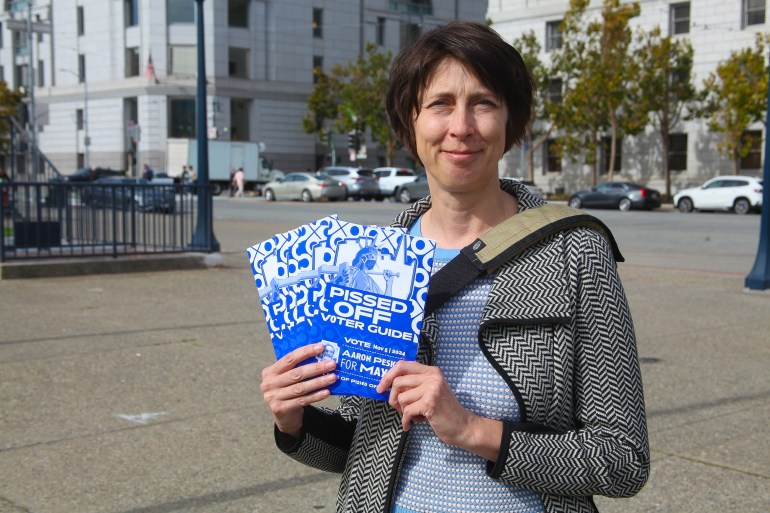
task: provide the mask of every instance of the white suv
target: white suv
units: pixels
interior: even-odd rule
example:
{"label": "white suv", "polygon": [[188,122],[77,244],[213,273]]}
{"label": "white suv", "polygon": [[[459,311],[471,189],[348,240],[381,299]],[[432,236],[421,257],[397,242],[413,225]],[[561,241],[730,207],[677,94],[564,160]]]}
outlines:
{"label": "white suv", "polygon": [[673,202],[680,212],[687,213],[694,209],[703,210],[733,210],[738,214],[746,214],[754,210],[760,210],[762,205],[763,181],[756,177],[732,175],[719,176],[707,181],[700,187],[684,189],[675,194]]}
{"label": "white suv", "polygon": [[415,181],[416,175],[412,169],[400,167],[380,167],[373,170],[374,175],[378,177],[380,189],[380,193],[382,197],[386,197],[393,196],[402,184]]}

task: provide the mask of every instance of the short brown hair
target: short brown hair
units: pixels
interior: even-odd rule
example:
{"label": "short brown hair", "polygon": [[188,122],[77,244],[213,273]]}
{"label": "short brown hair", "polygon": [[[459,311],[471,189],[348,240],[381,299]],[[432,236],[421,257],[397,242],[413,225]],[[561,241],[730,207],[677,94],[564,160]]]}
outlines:
{"label": "short brown hair", "polygon": [[505,152],[523,139],[532,114],[533,86],[532,78],[521,56],[515,48],[501,38],[494,30],[480,23],[456,21],[429,31],[400,53],[393,61],[386,99],[386,108],[393,130],[401,142],[418,161],[413,123],[420,110],[421,96],[438,65],[447,58],[455,58],[506,104],[508,115],[505,138]]}

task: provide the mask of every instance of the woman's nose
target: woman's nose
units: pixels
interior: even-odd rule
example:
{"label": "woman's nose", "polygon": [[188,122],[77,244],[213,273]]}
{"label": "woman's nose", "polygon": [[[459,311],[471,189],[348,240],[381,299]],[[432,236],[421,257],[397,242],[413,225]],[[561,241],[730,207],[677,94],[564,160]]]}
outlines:
{"label": "woman's nose", "polygon": [[466,137],[474,133],[475,129],[475,121],[472,110],[462,106],[458,106],[454,110],[450,119],[450,124],[449,131],[452,136],[460,138]]}

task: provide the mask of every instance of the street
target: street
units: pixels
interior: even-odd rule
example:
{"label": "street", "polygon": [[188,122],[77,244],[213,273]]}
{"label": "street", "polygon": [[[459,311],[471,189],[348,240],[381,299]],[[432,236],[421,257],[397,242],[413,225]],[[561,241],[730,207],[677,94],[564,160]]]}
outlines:
{"label": "street", "polygon": [[[669,208],[653,211],[622,212],[615,210],[592,209],[586,211],[602,220],[610,227],[629,264],[641,264],[672,269],[694,269],[748,274],[754,262],[758,243],[760,216],[755,214],[742,216],[722,212],[682,214]],[[267,230],[267,237],[279,231],[284,231],[332,213],[338,213],[341,219],[364,224],[388,224],[406,205],[389,201],[379,202],[374,201],[366,202],[352,201],[331,203],[267,202],[260,197],[241,200],[221,197],[215,199],[215,219],[255,223],[254,229],[273,226],[280,227],[273,231]],[[239,241],[231,241],[236,246]]]}
{"label": "street", "polygon": [[[339,476],[301,466],[274,448],[271,419],[259,395],[260,371],[274,359],[244,251],[247,246],[332,212],[349,221],[384,224],[405,206],[393,203],[267,203],[260,198],[219,198],[214,201],[215,233],[222,247],[224,266],[216,269],[0,281],[0,490],[0,513],[179,513],[333,512]],[[644,382],[652,461],[651,479],[641,493],[630,499],[596,498],[600,512],[609,513],[733,511],[765,513],[770,500],[770,443],[764,428],[770,421],[770,347],[770,292],[745,292],[742,284],[755,259],[760,216],[697,213],[687,215],[669,211],[627,213],[593,210],[614,232],[627,261],[619,266],[633,314]]]}

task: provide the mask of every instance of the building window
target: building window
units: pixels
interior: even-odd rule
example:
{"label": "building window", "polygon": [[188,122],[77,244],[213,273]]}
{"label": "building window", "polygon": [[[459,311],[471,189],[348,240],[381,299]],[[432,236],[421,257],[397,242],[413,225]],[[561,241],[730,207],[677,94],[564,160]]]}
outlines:
{"label": "building window", "polygon": [[687,134],[669,134],[669,142],[668,165],[670,171],[683,171],[687,169],[687,150],[688,138]]}
{"label": "building window", "polygon": [[318,82],[318,76],[322,73],[323,67],[323,56],[313,56],[313,82],[314,84]]}
{"label": "building window", "polygon": [[44,61],[40,60],[38,60],[37,65],[37,81],[36,86],[39,87],[44,87],[45,85],[44,74],[45,64],[44,66]]}
{"label": "building window", "polygon": [[3,48],[4,46],[4,35],[3,26],[1,22],[0,25],[0,48]]}
{"label": "building window", "polygon": [[81,54],[78,57],[78,80],[80,84],[86,81],[86,60],[85,55]]}
{"label": "building window", "polygon": [[[608,136],[602,138],[601,151],[600,174],[609,174],[609,169],[612,139]],[[621,170],[622,154],[622,139],[618,139],[616,142],[616,151],[613,170],[616,173]]]}
{"label": "building window", "polygon": [[14,84],[15,88],[28,87],[28,69],[27,65],[16,65],[14,69]]}
{"label": "building window", "polygon": [[169,65],[170,73],[176,75],[194,75],[197,71],[197,48],[194,46],[169,46]]}
{"label": "building window", "polygon": [[562,79],[558,78],[554,78],[549,81],[548,91],[547,96],[549,102],[556,104],[560,104],[562,100],[562,94],[563,84]]}
{"label": "building window", "polygon": [[230,77],[243,78],[249,78],[248,68],[249,50],[247,49],[230,47],[228,50],[229,56],[228,64],[229,63],[228,73]]}
{"label": "building window", "polygon": [[395,11],[402,13],[414,14],[433,15],[432,0],[389,0],[389,9]]}
{"label": "building window", "polygon": [[85,31],[84,18],[84,6],[77,6],[77,33],[79,36],[84,35]]}
{"label": "building window", "polygon": [[194,23],[195,19],[194,2],[190,0],[167,0],[167,24],[182,23]]}
{"label": "building window", "polygon": [[547,22],[546,25],[546,51],[550,51],[562,48],[562,37],[561,26],[562,20]]}
{"label": "building window", "polygon": [[685,3],[673,4],[669,6],[670,24],[670,28],[669,30],[671,35],[686,34],[690,32],[690,2]]}
{"label": "building window", "polygon": [[0,65],[0,81],[6,82],[5,81],[5,79],[4,66]]}
{"label": "building window", "polygon": [[314,38],[323,38],[322,26],[323,28],[323,9],[317,8],[313,8],[312,30]]}
{"label": "building window", "polygon": [[130,77],[139,76],[140,72],[140,63],[139,48],[127,48],[125,51],[125,76]]}
{"label": "building window", "polygon": [[743,4],[742,8],[743,12],[743,25],[744,27],[752,25],[765,24],[765,0],[743,0]]}
{"label": "building window", "polygon": [[421,33],[421,29],[420,25],[415,23],[401,22],[400,27],[400,48],[403,48],[409,45],[418,39]]}
{"label": "building window", "polygon": [[194,98],[178,98],[169,100],[169,118],[168,122],[169,130],[168,137],[177,138],[195,138],[196,134],[196,107]]}
{"label": "building window", "polygon": [[228,25],[232,27],[241,27],[248,28],[249,20],[249,6],[250,0],[228,0]]}
{"label": "building window", "polygon": [[139,22],[139,0],[124,0],[124,12],[125,26],[128,27],[137,26]]}
{"label": "building window", "polygon": [[[37,32],[37,42],[43,42],[43,32]],[[40,23],[42,21],[40,15],[35,15],[35,19],[37,23]]]}
{"label": "building window", "polygon": [[378,17],[376,27],[376,44],[380,46],[385,46],[385,38],[386,18],[382,17]]}
{"label": "building window", "polygon": [[744,131],[742,139],[742,145],[749,145],[749,153],[740,159],[740,170],[757,170],[762,168],[762,152],[761,148],[762,138],[762,132],[757,130],[758,131]]}
{"label": "building window", "polygon": [[83,109],[76,109],[76,129],[81,131],[84,127],[84,113]]}
{"label": "building window", "polygon": [[557,140],[549,138],[544,146],[546,167],[545,170],[548,172],[562,172],[561,161],[561,157],[558,150]]}
{"label": "building window", "polygon": [[231,140],[236,141],[249,141],[249,130],[250,108],[251,102],[245,99],[231,99],[231,127],[230,131],[231,135]]}

